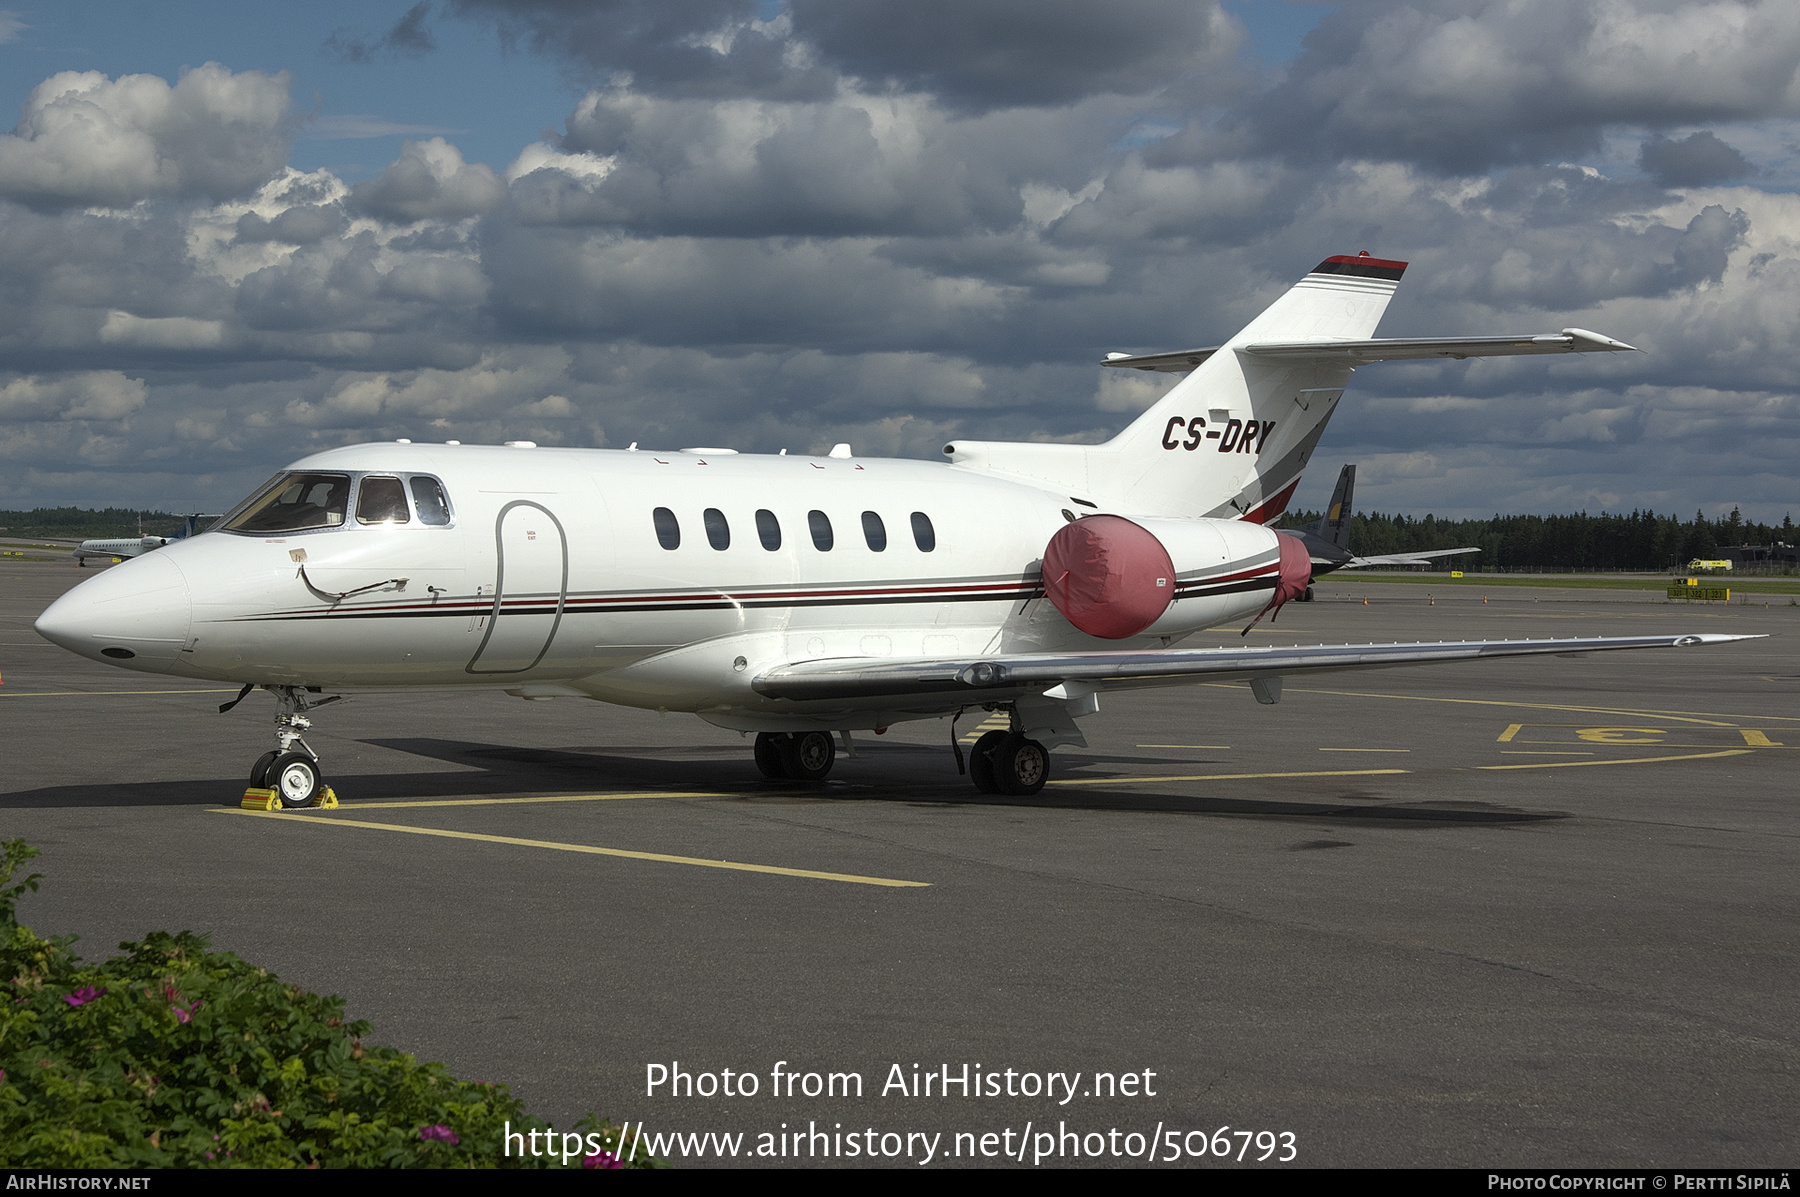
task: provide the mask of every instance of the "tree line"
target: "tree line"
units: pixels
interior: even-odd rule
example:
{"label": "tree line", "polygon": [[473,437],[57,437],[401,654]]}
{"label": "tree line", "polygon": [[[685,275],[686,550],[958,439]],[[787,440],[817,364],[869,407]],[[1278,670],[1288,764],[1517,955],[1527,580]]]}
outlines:
{"label": "tree line", "polygon": [[120,538],[139,535],[140,519],[143,535],[169,535],[181,531],[183,516],[159,511],[120,508],[88,509],[61,507],[57,508],[38,508],[28,511],[0,511],[0,532],[8,536],[69,539]]}
{"label": "tree line", "polygon": [[[1544,569],[1654,571],[1682,567],[1694,559],[1714,559],[1720,549],[1741,545],[1796,544],[1796,531],[1790,513],[1778,526],[1747,521],[1736,507],[1726,516],[1710,521],[1700,511],[1690,520],[1635,509],[1628,514],[1513,515],[1471,520],[1441,520],[1428,513],[1420,519],[1402,514],[1358,513],[1352,516],[1348,546],[1354,554],[1369,555],[1465,547],[1480,547],[1480,555],[1439,561],[1434,568],[1479,572]],[[1293,527],[1322,518],[1318,511],[1301,511],[1283,516],[1274,527]]]}

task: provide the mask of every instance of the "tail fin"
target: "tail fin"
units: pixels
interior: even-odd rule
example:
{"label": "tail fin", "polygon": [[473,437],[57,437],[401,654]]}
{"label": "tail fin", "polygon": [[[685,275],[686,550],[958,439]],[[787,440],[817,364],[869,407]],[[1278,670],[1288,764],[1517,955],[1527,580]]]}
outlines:
{"label": "tail fin", "polygon": [[1298,530],[1319,538],[1348,552],[1348,538],[1352,511],[1355,470],[1355,464],[1346,464],[1342,469],[1329,505],[1323,517],[1304,526]]}
{"label": "tail fin", "polygon": [[1352,373],[1351,364],[1322,358],[1263,358],[1239,350],[1257,343],[1356,340],[1370,337],[1393,295],[1406,263],[1362,257],[1329,257],[1193,371],[1152,408],[1105,446],[1122,460],[1137,464],[1125,499],[1135,509],[1270,522],[1284,511]]}
{"label": "tail fin", "polygon": [[1123,514],[1201,516],[1269,522],[1283,512],[1351,375],[1354,365],[1340,357],[1259,356],[1246,348],[1258,344],[1360,340],[1372,335],[1407,264],[1364,256],[1327,258],[1228,342],[1213,351],[1192,351],[1193,371],[1111,441],[1099,446],[954,442],[945,448],[954,464],[1013,477],[1068,494],[1077,501]]}

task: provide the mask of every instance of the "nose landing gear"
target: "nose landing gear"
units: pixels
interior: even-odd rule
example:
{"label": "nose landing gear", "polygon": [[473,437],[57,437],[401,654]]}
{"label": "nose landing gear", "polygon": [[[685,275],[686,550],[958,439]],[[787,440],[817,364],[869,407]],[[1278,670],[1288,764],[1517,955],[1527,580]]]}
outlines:
{"label": "nose landing gear", "polygon": [[[336,808],[336,794],[323,781],[318,754],[304,741],[304,733],[313,726],[305,711],[343,700],[341,695],[310,702],[304,689],[296,686],[265,686],[279,703],[275,720],[276,750],[263,754],[253,765],[242,805],[247,809],[270,810],[275,809]],[[222,712],[237,704],[233,702],[221,708]]]}

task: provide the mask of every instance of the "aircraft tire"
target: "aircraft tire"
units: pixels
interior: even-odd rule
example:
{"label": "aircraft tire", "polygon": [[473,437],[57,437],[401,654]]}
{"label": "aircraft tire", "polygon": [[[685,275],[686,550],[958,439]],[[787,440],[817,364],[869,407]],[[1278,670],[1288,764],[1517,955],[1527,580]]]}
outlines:
{"label": "aircraft tire", "polygon": [[835,744],[830,732],[810,731],[795,734],[787,738],[782,745],[782,761],[787,779],[810,782],[823,780],[830,772],[835,760]]}
{"label": "aircraft tire", "polygon": [[784,780],[788,776],[783,758],[782,743],[784,737],[777,733],[758,733],[755,740],[754,755],[756,765],[765,778],[773,780]]}
{"label": "aircraft tire", "polygon": [[1002,793],[1015,796],[1031,796],[1041,791],[1049,778],[1050,769],[1048,752],[1041,744],[1018,733],[1010,733],[994,750],[991,758],[995,779]]}
{"label": "aircraft tire", "polygon": [[317,762],[306,753],[290,752],[278,757],[268,769],[267,777],[281,806],[287,809],[307,808],[315,801],[323,785]]}
{"label": "aircraft tire", "polygon": [[1000,743],[1008,738],[1009,732],[998,730],[992,730],[979,737],[971,749],[969,761],[969,774],[972,782],[978,792],[987,794],[1000,793],[1000,785],[995,773],[993,754]]}
{"label": "aircraft tire", "polygon": [[248,785],[254,788],[265,788],[270,767],[280,754],[276,751],[269,751],[259,757],[253,765],[250,775]]}

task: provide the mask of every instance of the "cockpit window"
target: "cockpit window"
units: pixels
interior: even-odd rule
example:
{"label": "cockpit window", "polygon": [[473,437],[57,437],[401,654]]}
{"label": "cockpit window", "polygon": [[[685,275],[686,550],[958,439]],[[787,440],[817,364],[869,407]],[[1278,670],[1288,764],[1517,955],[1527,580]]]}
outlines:
{"label": "cockpit window", "polygon": [[400,478],[387,476],[367,476],[362,479],[358,495],[357,519],[360,524],[406,524],[411,518]]}
{"label": "cockpit window", "polygon": [[433,477],[415,476],[409,480],[419,522],[431,526],[449,525],[450,517],[446,496],[439,481]]}
{"label": "cockpit window", "polygon": [[223,527],[227,531],[262,533],[285,532],[341,526],[345,522],[350,486],[349,474],[307,472],[282,475],[258,497],[245,505]]}

